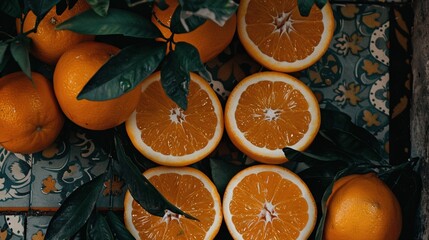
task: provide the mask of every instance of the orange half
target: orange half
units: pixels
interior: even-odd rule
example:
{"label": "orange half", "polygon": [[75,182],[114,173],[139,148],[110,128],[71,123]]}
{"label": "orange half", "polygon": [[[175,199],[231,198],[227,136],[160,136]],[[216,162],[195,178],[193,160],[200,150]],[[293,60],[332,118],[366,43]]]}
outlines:
{"label": "orange half", "polygon": [[124,218],[126,227],[136,239],[169,240],[196,239],[206,240],[213,239],[219,231],[222,221],[222,213],[220,196],[215,186],[207,176],[199,170],[189,167],[177,168],[173,168],[161,166],[150,169],[144,172],[144,176],[155,186],[166,199],[186,213],[198,219],[198,221],[186,218],[182,215],[166,210],[163,217],[154,216],[142,208],[133,198],[129,191],[126,194],[124,202]]}
{"label": "orange half", "polygon": [[264,0],[241,0],[238,10],[237,25],[237,30],[239,38],[248,53],[261,64],[270,69],[283,72],[295,72],[306,68],[310,66],[320,59],[327,50],[331,41],[335,27],[335,22],[332,10],[328,2],[321,10],[314,4],[308,16],[301,16],[298,7],[297,0],[272,0],[268,1]]}
{"label": "orange half", "polygon": [[285,168],[274,165],[256,165],[242,170],[231,179],[226,188],[223,200],[223,211],[225,222],[231,235],[235,239],[256,239],[260,240],[271,239],[307,239],[315,227],[317,215],[317,208],[313,197],[306,184],[293,172]]}
{"label": "orange half", "polygon": [[188,102],[188,108],[185,110],[181,109],[178,105],[167,96],[162,87],[160,79],[160,71],[153,74],[143,81],[141,91],[141,96],[137,108],[126,122],[126,127],[127,133],[135,147],[145,156],[149,159],[159,164],[169,166],[183,166],[191,164],[201,160],[210,154],[217,146],[221,139],[224,127],[222,106],[216,94],[207,81],[197,74],[191,73],[191,80],[189,85]]}
{"label": "orange half", "polygon": [[249,76],[239,82],[228,97],[225,109],[225,126],[227,133],[231,140],[237,148],[248,156],[260,162],[275,164],[286,162],[287,160],[283,152],[283,148],[290,147],[300,151],[304,150],[311,144],[318,132],[320,125],[320,110],[318,102],[311,89],[306,86],[303,82],[287,74],[276,72],[261,72]]}

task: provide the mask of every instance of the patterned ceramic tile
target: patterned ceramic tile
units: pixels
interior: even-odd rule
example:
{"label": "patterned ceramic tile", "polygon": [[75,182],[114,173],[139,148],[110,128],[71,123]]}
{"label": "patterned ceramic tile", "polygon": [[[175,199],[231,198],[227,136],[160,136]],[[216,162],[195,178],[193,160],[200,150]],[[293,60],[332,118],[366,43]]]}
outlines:
{"label": "patterned ceramic tile", "polygon": [[0,211],[24,211],[28,210],[30,195],[30,186],[32,179],[32,155],[27,155],[15,154],[0,147]]}
{"label": "patterned ceramic tile", "polygon": [[51,217],[52,216],[28,216],[27,219],[26,229],[26,233],[25,235],[27,240],[40,240],[44,239]]}
{"label": "patterned ceramic tile", "polygon": [[[84,183],[105,172],[107,167],[108,161],[107,154],[99,145],[99,140],[95,141],[94,137],[98,137],[95,133],[76,128],[69,132],[68,136],[57,142],[48,149],[39,153],[34,155],[33,172],[34,180],[32,184],[32,192],[30,206],[32,209],[45,211],[56,210],[67,196]],[[108,195],[102,195],[99,199],[98,207],[107,209],[110,205],[110,200]]]}
{"label": "patterned ceramic tile", "polygon": [[23,215],[0,215],[0,239],[5,240],[25,240],[24,236],[25,216]]}
{"label": "patterned ceramic tile", "polygon": [[[49,225],[50,219],[51,221],[52,216],[28,216],[27,219],[25,233],[25,239],[28,240],[43,240],[46,234],[47,229]],[[73,239],[73,240],[77,240],[81,239],[78,233]]]}
{"label": "patterned ceramic tile", "polygon": [[[327,104],[332,104],[350,116],[356,124],[368,130],[384,145],[388,142],[389,136],[389,25],[389,14],[390,8],[385,6],[364,4],[360,5],[352,4],[343,5],[334,3],[333,7],[336,20],[336,29],[328,52],[314,65],[300,73],[300,78],[311,87],[319,99],[322,107]],[[388,157],[386,150],[386,158]]]}

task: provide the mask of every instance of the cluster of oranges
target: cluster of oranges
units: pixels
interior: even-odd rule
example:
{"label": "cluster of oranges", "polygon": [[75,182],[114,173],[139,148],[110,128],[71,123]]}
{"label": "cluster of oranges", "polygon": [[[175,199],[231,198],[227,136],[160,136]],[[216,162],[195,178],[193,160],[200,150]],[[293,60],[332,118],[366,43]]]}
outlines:
{"label": "cluster of oranges", "polygon": [[[56,31],[54,26],[91,7],[83,0],[79,0],[73,8],[58,16],[53,8],[40,23],[36,32],[28,35],[32,40],[31,53],[42,61],[55,66],[53,84],[40,74],[33,72],[31,82],[21,71],[0,78],[0,92],[3,104],[0,108],[0,144],[11,152],[30,153],[45,149],[55,141],[63,126],[64,116],[76,124],[87,129],[100,130],[112,128],[125,122],[127,133],[135,147],[147,158],[163,166],[147,170],[144,174],[168,200],[199,220],[191,220],[169,211],[161,218],[152,216],[134,201],[129,192],[125,199],[125,224],[137,239],[214,239],[224,219],[233,239],[307,239],[313,231],[317,218],[317,208],[312,195],[305,183],[293,172],[277,165],[287,161],[282,149],[288,146],[301,151],[310,145],[318,132],[321,119],[317,99],[307,86],[287,73],[301,70],[315,63],[328,48],[334,31],[334,19],[329,3],[320,9],[314,6],[307,17],[300,16],[297,1],[277,1],[241,0],[237,15],[233,15],[222,27],[208,21],[192,32],[174,35],[174,42],[185,41],[194,45],[199,51],[202,61],[206,62],[220,53],[231,41],[236,30],[247,53],[269,70],[248,76],[234,87],[224,108],[207,80],[191,72],[187,110],[181,109],[165,93],[160,81],[160,72],[155,72],[133,90],[115,99],[103,101],[78,100],[77,96],[89,80],[109,59],[120,51],[117,47],[96,41],[94,37],[64,30]],[[328,201],[328,215],[325,226],[325,239],[355,239],[357,231],[362,231],[362,239],[398,239],[401,226],[400,208],[395,197],[384,183],[371,174],[349,176],[337,182]],[[204,159],[217,147],[225,131],[235,146],[249,157],[263,164],[246,168],[233,177],[227,187],[222,201],[216,188],[208,176],[198,170],[186,166]],[[172,35],[168,27],[177,1],[171,0],[166,11],[154,7],[154,22],[167,39]],[[18,31],[26,32],[34,27],[36,17],[30,13],[23,24],[17,22]],[[366,221],[366,217],[373,217],[372,221],[358,227],[359,221]],[[357,214],[357,208],[367,212]],[[396,232],[388,227],[395,226]]]}

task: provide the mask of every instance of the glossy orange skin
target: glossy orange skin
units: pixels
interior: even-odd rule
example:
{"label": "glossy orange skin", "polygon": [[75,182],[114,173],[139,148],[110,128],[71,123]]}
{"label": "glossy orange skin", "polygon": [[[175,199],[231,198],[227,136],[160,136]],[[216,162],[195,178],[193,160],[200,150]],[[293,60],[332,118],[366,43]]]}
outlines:
{"label": "glossy orange skin", "polygon": [[53,91],[51,83],[41,74],[33,72],[31,81],[23,72],[15,72],[0,78],[0,145],[7,150],[17,153],[28,154],[40,151],[48,147],[54,142],[61,131],[64,121],[64,117],[59,107]]}
{"label": "glossy orange skin", "polygon": [[377,240],[394,240],[399,238],[402,226],[402,222],[401,209],[398,201],[393,193],[385,183],[377,177],[375,173],[362,174],[364,175],[356,174],[347,176],[339,179],[334,185],[332,193],[327,202],[327,216],[324,231],[324,239],[328,240],[332,239],[336,240],[339,239],[362,240],[366,239]]}
{"label": "glossy orange skin", "polygon": [[134,110],[137,105],[140,94],[140,90],[138,86],[120,97],[109,100],[101,101],[95,101],[84,99],[80,100],[76,99],[78,95],[91,78],[111,57],[120,51],[117,47],[101,42],[88,41],[77,45],[63,54],[57,64],[54,73],[54,86],[55,94],[64,113],[71,121],[82,127],[93,130],[105,130],[119,125],[125,121]]}
{"label": "glossy orange skin", "polygon": [[[72,9],[64,11],[61,15],[56,15],[56,7],[54,6],[41,21],[37,28],[36,32],[28,34],[27,36],[32,39],[30,50],[31,54],[40,60],[51,65],[55,65],[59,58],[64,52],[80,42],[92,40],[96,37],[94,36],[81,34],[66,30],[57,30],[55,29],[57,25],[76,15],[89,9],[90,7],[85,0],[79,0],[73,7]],[[31,30],[35,27],[36,19],[36,15],[30,11],[26,17],[22,26],[23,28],[23,32],[27,32]],[[21,22],[19,18],[16,21],[17,32],[21,32]]]}

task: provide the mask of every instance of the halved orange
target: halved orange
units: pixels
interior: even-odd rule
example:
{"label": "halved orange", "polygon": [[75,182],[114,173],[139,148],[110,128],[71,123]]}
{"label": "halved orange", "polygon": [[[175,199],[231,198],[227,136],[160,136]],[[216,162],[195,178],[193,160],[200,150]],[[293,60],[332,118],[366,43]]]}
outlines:
{"label": "halved orange", "polygon": [[218,145],[222,137],[224,127],[222,106],[216,94],[207,81],[195,73],[191,73],[191,80],[189,85],[188,102],[188,106],[186,110],[182,109],[166,95],[160,81],[160,71],[153,74],[143,81],[141,91],[141,96],[137,108],[126,122],[126,127],[127,133],[133,144],[141,153],[149,159],[159,164],[169,166],[183,166],[192,164],[201,160],[210,154]]}
{"label": "halved orange", "polygon": [[268,71],[253,74],[240,81],[232,91],[227,100],[225,111],[225,127],[228,135],[235,146],[241,151],[251,158],[259,162],[275,164],[282,163],[287,161],[282,149],[286,147],[290,147],[300,151],[304,150],[311,144],[319,129],[321,120],[319,104],[311,89],[306,86],[303,82],[285,73],[273,72]]}
{"label": "halved orange", "polygon": [[126,227],[136,239],[166,240],[195,239],[213,239],[219,231],[222,221],[222,213],[220,196],[215,186],[209,178],[202,172],[196,169],[188,167],[176,168],[161,166],[146,170],[143,175],[156,187],[165,198],[185,212],[199,220],[192,220],[180,215],[167,210],[162,218],[149,213],[140,206],[133,198],[129,191],[126,193],[124,203],[124,218]]}
{"label": "halved orange", "polygon": [[227,185],[223,199],[223,212],[226,225],[230,233],[234,239],[256,239],[260,240],[271,239],[307,239],[312,232],[316,223],[317,215],[317,208],[313,197],[307,186],[298,175],[287,169],[276,165],[266,165],[262,164],[249,167],[241,171],[234,176]]}
{"label": "halved orange", "polygon": [[237,30],[239,38],[244,47],[249,54],[262,65],[269,69],[284,72],[292,72],[301,70],[310,66],[320,59],[327,50],[333,36],[335,27],[335,22],[332,10],[328,2],[321,10],[314,4],[308,16],[302,16],[299,11],[297,0],[290,0],[286,1],[282,0],[241,0],[238,10],[237,25]]}

